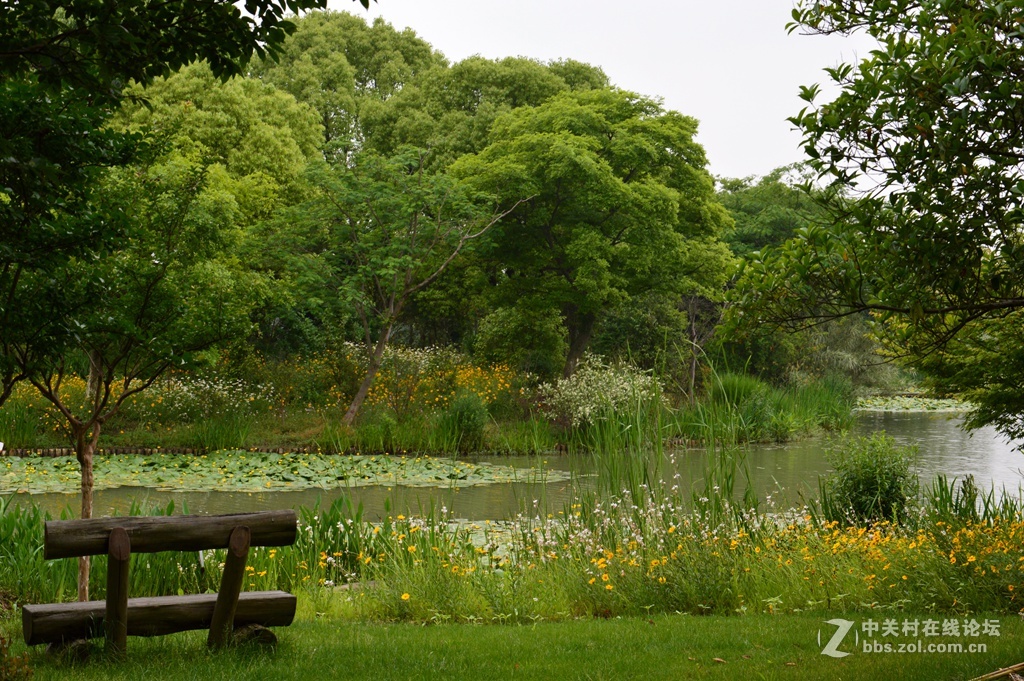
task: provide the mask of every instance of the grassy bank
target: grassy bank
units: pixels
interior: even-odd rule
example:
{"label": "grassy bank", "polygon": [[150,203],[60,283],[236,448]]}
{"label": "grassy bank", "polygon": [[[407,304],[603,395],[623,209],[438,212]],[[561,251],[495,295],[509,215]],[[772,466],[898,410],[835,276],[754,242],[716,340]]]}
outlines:
{"label": "grassy bank", "polygon": [[[276,630],[281,643],[274,654],[239,649],[213,655],[205,650],[205,632],[196,632],[155,639],[130,639],[127,660],[113,663],[98,658],[76,666],[48,657],[39,648],[29,657],[37,678],[70,681],[93,679],[382,679],[553,679],[826,679],[830,681],[891,678],[896,674],[907,680],[967,679],[1021,661],[1019,645],[1024,629],[1019,618],[1001,618],[1001,636],[975,639],[988,647],[985,653],[865,654],[850,641],[841,647],[852,653],[841,660],[822,655],[817,632],[829,637],[835,628],[812,615],[718,617],[662,616],[491,627],[467,625],[418,626],[398,624],[357,624],[315,615],[306,604],[298,621],[290,627]],[[900,614],[900,620],[927,619],[928,615]],[[14,634],[14,620],[5,620],[2,628]]]}
{"label": "grassy bank", "polygon": [[[337,596],[348,617],[366,621],[522,623],[663,613],[717,614],[818,612],[840,614],[913,610],[950,615],[990,612],[1013,614],[1024,609],[1024,520],[1019,503],[1008,501],[993,507],[987,517],[963,516],[963,510],[922,509],[902,525],[882,521],[858,526],[819,521],[802,511],[769,511],[730,505],[728,494],[718,496],[671,494],[640,495],[645,483],[638,473],[635,493],[580,492],[563,511],[536,509],[504,522],[458,523],[436,511],[423,517],[394,516],[375,524],[363,521],[358,510],[339,502],[330,508],[305,510],[295,547],[252,549],[246,589],[305,590],[316,602],[329,603]],[[75,560],[42,560],[42,519],[38,511],[9,507],[0,517],[0,595],[12,602],[59,601],[74,598]],[[202,564],[196,553],[133,556],[132,594],[203,593],[218,584],[223,552],[204,552]],[[105,559],[94,560],[92,594],[102,598],[105,581]],[[373,589],[335,594],[334,586],[349,582],[376,583]],[[730,482],[721,478],[707,482],[727,494]]]}
{"label": "grassy bank", "polygon": [[[242,378],[219,372],[170,374],[127,402],[121,411],[104,426],[100,447],[183,448],[203,450],[263,448],[358,453],[409,452],[447,454],[467,452],[530,453],[618,446],[621,431],[630,430],[633,440],[649,446],[791,440],[820,430],[837,430],[849,423],[853,403],[849,386],[834,380],[776,388],[748,375],[709,373],[699,395],[677,395],[665,390],[667,379],[624,364],[610,365],[589,358],[572,378],[545,383],[502,365],[477,366],[458,353],[443,349],[395,349],[390,353],[356,423],[350,427],[340,423],[360,370],[352,357],[318,358],[273,365],[257,364]],[[23,382],[0,409],[0,437],[7,449],[67,447],[62,415]],[[85,399],[85,379],[72,376],[62,385],[62,397],[69,405]]]}
{"label": "grassy bank", "polygon": [[[299,594],[303,609],[296,627],[281,631],[282,645],[273,658],[233,651],[216,657],[203,652],[201,633],[134,643],[128,660],[113,667],[95,663],[70,668],[34,654],[40,677],[172,678],[340,675],[417,678],[442,672],[455,678],[502,676],[588,678],[887,678],[895,668],[910,678],[966,678],[1018,661],[1024,586],[1024,509],[1021,500],[984,495],[970,485],[940,481],[890,521],[863,514],[827,521],[816,508],[775,509],[736,495],[744,487],[742,454],[722,449],[698,490],[683,490],[652,473],[649,461],[627,448],[598,451],[599,484],[576,487],[571,503],[560,509],[524,505],[521,514],[500,523],[459,523],[436,508],[419,517],[394,516],[372,524],[346,503],[303,511],[295,546],[251,550],[245,590],[285,589]],[[0,511],[0,611],[18,603],[69,600],[74,597],[75,560],[42,560],[42,519],[38,511],[11,507]],[[986,653],[873,654],[847,642],[851,655],[838,660],[819,654],[834,629],[823,622],[837,617],[857,622],[914,621],[933,628],[927,643],[986,643]],[[138,596],[215,591],[224,555],[215,552],[133,555],[131,594]],[[841,451],[858,463],[852,481],[863,471],[893,475],[871,462],[898,453],[893,442],[880,437],[849,440]],[[103,598],[105,560],[97,556],[92,575],[92,598]],[[998,619],[1000,635],[946,632]],[[905,494],[907,489],[884,487],[885,494]],[[18,624],[11,617],[1,625],[13,632]]]}

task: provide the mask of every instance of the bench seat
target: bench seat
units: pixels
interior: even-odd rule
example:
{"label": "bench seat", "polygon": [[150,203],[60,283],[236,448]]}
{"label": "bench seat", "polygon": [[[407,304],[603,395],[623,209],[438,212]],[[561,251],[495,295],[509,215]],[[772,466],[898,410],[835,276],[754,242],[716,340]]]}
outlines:
{"label": "bench seat", "polygon": [[[127,634],[131,636],[157,636],[184,631],[210,628],[218,594],[128,598]],[[23,630],[26,644],[57,643],[104,636],[105,600],[71,603],[23,605]],[[266,627],[290,625],[294,618],[296,607],[296,596],[282,591],[240,592],[234,619],[234,626],[260,625]]]}

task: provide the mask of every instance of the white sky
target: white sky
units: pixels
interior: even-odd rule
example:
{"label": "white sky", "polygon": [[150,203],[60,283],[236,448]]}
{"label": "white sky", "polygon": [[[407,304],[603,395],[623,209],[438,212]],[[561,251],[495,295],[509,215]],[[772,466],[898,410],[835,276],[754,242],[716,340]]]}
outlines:
{"label": "white sky", "polygon": [[383,18],[399,28],[409,27],[454,62],[478,53],[485,57],[526,56],[542,60],[571,58],[601,66],[616,86],[663,99],[666,106],[700,120],[699,142],[706,148],[712,174],[731,177],[763,174],[780,165],[803,159],[799,135],[785,119],[800,111],[799,86],[827,82],[821,69],[869,52],[873,43],[864,35],[847,38],[786,34],[785,25],[790,19],[793,0],[648,0],[641,2],[623,0],[378,0],[368,12],[350,0],[330,0],[330,8]]}

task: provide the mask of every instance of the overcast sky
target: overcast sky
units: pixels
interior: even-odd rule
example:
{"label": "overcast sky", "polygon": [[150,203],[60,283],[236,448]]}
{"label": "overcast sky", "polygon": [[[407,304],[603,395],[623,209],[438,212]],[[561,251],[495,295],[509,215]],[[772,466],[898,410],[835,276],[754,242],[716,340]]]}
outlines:
{"label": "overcast sky", "polygon": [[330,8],[383,18],[399,28],[409,27],[453,62],[477,54],[490,58],[526,56],[542,60],[571,58],[601,66],[616,86],[663,99],[666,106],[699,119],[699,140],[706,148],[712,174],[733,177],[763,174],[780,165],[803,159],[799,136],[785,119],[800,111],[799,86],[826,82],[822,69],[860,54],[865,57],[872,44],[864,35],[851,38],[791,35],[785,30],[793,4],[792,0],[651,0],[642,3],[625,0],[380,0],[367,12],[351,0],[330,0]]}

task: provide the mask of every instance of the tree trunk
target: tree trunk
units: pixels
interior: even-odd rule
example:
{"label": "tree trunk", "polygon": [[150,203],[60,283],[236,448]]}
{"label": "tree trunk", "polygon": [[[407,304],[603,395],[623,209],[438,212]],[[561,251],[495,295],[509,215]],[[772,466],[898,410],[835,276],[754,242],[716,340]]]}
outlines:
{"label": "tree trunk", "polygon": [[[93,467],[93,459],[100,433],[100,423],[92,423],[91,428],[83,426],[75,431],[76,457],[81,467],[81,491],[82,495],[81,512],[81,519],[91,518],[93,511],[93,488],[94,484]],[[79,560],[79,567],[77,588],[79,601],[89,601],[90,556],[81,556]]]}
{"label": "tree trunk", "polygon": [[374,381],[382,361],[382,357],[391,333],[393,323],[388,323],[382,330],[377,342],[371,354],[366,374],[359,387],[342,420],[343,425],[351,426]]}
{"label": "tree trunk", "polygon": [[100,378],[98,353],[94,350],[88,351],[89,365],[89,370],[86,385],[86,401],[91,403],[94,399],[99,389],[99,380]]}
{"label": "tree trunk", "polygon": [[580,314],[574,309],[566,313],[566,324],[569,335],[569,349],[563,371],[563,377],[569,377],[574,373],[581,358],[589,345],[596,323],[597,317],[595,313],[588,313]]}

